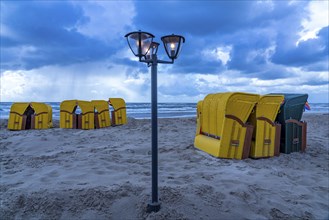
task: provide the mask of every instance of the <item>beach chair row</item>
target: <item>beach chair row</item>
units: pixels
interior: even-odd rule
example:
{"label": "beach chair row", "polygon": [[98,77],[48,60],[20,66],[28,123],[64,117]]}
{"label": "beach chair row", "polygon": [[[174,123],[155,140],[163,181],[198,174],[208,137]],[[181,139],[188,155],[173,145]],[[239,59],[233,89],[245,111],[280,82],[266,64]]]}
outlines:
{"label": "beach chair row", "polygon": [[[60,103],[60,128],[83,129],[94,129],[125,124],[127,123],[126,106],[124,99],[119,98],[111,98],[107,101],[103,100],[81,101],[83,100],[66,100]],[[14,103],[11,107],[8,123],[8,130],[44,129],[53,127],[52,118],[52,110],[51,106],[44,103],[32,102],[28,103]],[[113,111],[110,111],[110,106],[112,107]],[[77,111],[78,108],[81,111]]]}
{"label": "beach chair row", "polygon": [[[120,98],[110,98],[108,102],[103,100],[81,101],[83,100],[67,100],[62,102],[60,106],[60,128],[83,129],[88,129],[101,128],[118,125],[127,124],[126,107],[124,100]],[[110,116],[109,105],[111,105],[114,109],[111,113],[111,118]],[[75,113],[79,106],[81,113]]]}
{"label": "beach chair row", "polygon": [[20,102],[22,103],[13,103],[11,107],[7,128],[10,130],[14,130],[37,129],[42,129],[49,128],[53,126],[52,119],[52,107],[44,103],[34,102],[26,103]]}
{"label": "beach chair row", "polygon": [[197,148],[219,158],[244,159],[249,157],[254,158],[263,158],[277,156],[281,153],[288,153],[301,151],[305,151],[306,145],[306,137],[307,123],[300,120],[308,97],[308,94],[272,94],[260,96],[256,94],[242,93],[237,92],[233,93],[227,93],[208,94],[203,100],[198,102],[197,107],[197,126],[194,144]]}

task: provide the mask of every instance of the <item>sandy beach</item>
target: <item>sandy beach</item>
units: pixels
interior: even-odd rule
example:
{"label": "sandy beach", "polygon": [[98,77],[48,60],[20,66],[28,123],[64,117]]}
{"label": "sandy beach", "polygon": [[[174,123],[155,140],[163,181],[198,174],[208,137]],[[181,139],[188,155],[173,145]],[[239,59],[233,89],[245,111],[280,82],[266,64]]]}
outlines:
{"label": "sandy beach", "polygon": [[329,114],[305,114],[302,119],[308,122],[306,153],[282,154],[278,157],[263,159],[232,160],[215,158],[197,149],[193,146],[196,124],[196,118],[159,119],[159,196],[162,209],[156,213],[146,213],[146,205],[151,196],[151,120],[138,120],[130,118],[127,125],[95,130],[58,129],[58,121],[54,121],[55,128],[44,130],[7,131],[6,127],[7,120],[0,120],[1,177],[0,190],[1,196],[0,219],[127,219],[329,219]]}

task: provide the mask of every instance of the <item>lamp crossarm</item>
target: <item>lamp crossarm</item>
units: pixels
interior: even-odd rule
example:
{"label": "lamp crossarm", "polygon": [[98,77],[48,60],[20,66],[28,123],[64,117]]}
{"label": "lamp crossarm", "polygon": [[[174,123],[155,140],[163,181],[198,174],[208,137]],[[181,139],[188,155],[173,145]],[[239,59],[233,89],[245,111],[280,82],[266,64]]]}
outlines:
{"label": "lamp crossarm", "polygon": [[174,59],[171,60],[171,61],[157,60],[158,63],[167,64],[173,64],[174,63]]}
{"label": "lamp crossarm", "polygon": [[170,61],[161,60],[155,59],[157,60],[149,59],[144,60],[140,59],[139,61],[141,62],[151,64],[149,63],[154,63],[159,64],[157,63],[166,64],[172,64],[174,63],[174,59],[173,59]]}

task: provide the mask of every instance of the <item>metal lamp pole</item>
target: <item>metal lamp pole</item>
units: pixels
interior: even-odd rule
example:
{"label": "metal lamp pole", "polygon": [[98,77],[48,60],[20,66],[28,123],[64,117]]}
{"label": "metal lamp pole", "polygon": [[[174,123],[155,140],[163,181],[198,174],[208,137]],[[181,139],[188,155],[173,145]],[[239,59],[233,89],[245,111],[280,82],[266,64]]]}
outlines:
{"label": "metal lamp pole", "polygon": [[158,65],[157,61],[157,57],[155,54],[153,57],[152,55],[151,74],[151,100],[152,116],[151,120],[152,124],[152,175],[152,200],[150,204],[148,204],[147,209],[148,212],[156,212],[160,210],[160,204],[158,201],[158,121],[157,100],[157,65]]}
{"label": "metal lamp pole", "polygon": [[160,204],[158,201],[158,126],[157,95],[157,67],[158,63],[167,64],[171,64],[174,62],[172,61],[168,61],[158,60],[156,54],[154,54],[153,56],[152,54],[151,71],[151,111],[152,117],[151,115],[152,133],[152,188],[152,199],[151,203],[148,204],[147,208],[147,212],[156,212],[160,210]]}
{"label": "metal lamp pole", "polygon": [[152,188],[152,198],[151,202],[147,206],[147,212],[158,212],[160,209],[160,204],[158,200],[158,126],[157,95],[157,67],[158,63],[168,64],[172,64],[174,62],[172,61],[166,61],[158,60],[156,54],[154,54],[153,56],[152,54],[151,71],[151,111],[152,117],[151,115],[152,133]]}
{"label": "metal lamp pole", "polygon": [[128,44],[135,56],[139,57],[139,61],[146,63],[151,67],[151,109],[152,115],[151,119],[152,129],[152,192],[152,198],[151,202],[147,206],[147,212],[158,212],[160,209],[160,204],[158,200],[158,122],[157,99],[157,67],[158,63],[167,64],[173,64],[179,53],[181,49],[181,44],[185,42],[185,37],[178,35],[171,34],[173,35],[164,36],[160,39],[162,40],[167,54],[171,61],[158,60],[157,56],[157,52],[159,43],[153,42],[154,35],[147,32],[137,31],[139,32],[132,32],[125,35],[127,39]]}

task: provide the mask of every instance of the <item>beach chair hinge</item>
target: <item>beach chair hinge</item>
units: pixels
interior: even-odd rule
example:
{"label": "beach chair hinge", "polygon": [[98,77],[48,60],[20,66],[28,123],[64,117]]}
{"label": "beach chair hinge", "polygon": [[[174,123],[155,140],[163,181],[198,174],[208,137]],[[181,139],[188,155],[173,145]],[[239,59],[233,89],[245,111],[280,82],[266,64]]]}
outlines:
{"label": "beach chair hinge", "polygon": [[265,139],[264,142],[265,145],[267,145],[271,144],[271,139]]}
{"label": "beach chair hinge", "polygon": [[235,147],[239,146],[239,140],[231,140],[231,146],[235,146]]}

